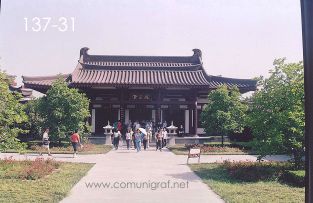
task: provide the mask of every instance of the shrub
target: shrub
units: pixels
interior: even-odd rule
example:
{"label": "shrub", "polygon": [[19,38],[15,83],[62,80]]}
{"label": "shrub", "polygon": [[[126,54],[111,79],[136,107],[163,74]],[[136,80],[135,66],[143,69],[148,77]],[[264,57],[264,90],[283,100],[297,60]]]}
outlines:
{"label": "shrub", "polygon": [[234,147],[230,147],[226,146],[222,147],[221,145],[219,146],[211,145],[213,146],[205,146],[201,147],[201,152],[205,153],[208,152],[224,152],[231,153],[242,152],[242,150],[238,148]]}
{"label": "shrub", "polygon": [[35,161],[31,161],[29,165],[22,170],[20,176],[21,179],[34,180],[41,178],[51,173],[52,173],[53,170],[59,167],[59,163],[52,159],[49,159],[45,160],[42,158],[36,158]]}
{"label": "shrub", "polygon": [[[252,149],[252,145],[251,142],[235,142],[237,143],[224,144],[224,146],[226,146],[230,148],[238,148],[242,150],[250,150]],[[218,144],[214,143],[213,144],[209,143],[206,143],[202,146],[206,146],[204,147],[208,146],[223,147],[223,145],[222,144]]]}
{"label": "shrub", "polygon": [[249,182],[264,181],[270,181],[278,180],[281,175],[283,174],[284,170],[288,170],[293,166],[289,163],[277,162],[234,162],[226,161],[222,164],[227,170],[230,176],[236,179]]}
{"label": "shrub", "polygon": [[286,170],[282,175],[280,178],[281,181],[287,184],[298,187],[304,187],[305,185],[305,172],[304,170],[300,170],[294,171]]}
{"label": "shrub", "polygon": [[200,145],[198,144],[185,144],[185,147],[189,150],[191,148],[200,148]]}
{"label": "shrub", "polygon": [[5,158],[4,160],[0,160],[0,178],[12,179],[35,180],[43,177],[52,173],[55,169],[59,168],[60,163],[52,159],[48,159],[44,160],[43,158],[38,158],[33,161],[27,160],[23,161],[19,161],[13,160],[11,156],[10,158]]}

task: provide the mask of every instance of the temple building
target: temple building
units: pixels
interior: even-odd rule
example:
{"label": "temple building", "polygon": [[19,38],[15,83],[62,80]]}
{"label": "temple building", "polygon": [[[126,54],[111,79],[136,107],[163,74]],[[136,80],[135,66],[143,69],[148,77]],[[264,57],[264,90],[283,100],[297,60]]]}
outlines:
{"label": "temple building", "polygon": [[35,96],[33,94],[33,90],[31,89],[26,88],[22,86],[18,86],[16,81],[16,76],[14,75],[8,75],[8,78],[11,80],[9,86],[9,90],[12,92],[17,92],[21,94],[20,103],[26,103],[31,100],[35,99]]}
{"label": "temple building", "polygon": [[157,123],[167,121],[168,124],[173,121],[176,126],[183,125],[187,134],[194,135],[203,133],[200,121],[200,114],[202,110],[207,102],[207,96],[209,92],[224,84],[228,86],[237,86],[242,94],[256,89],[256,81],[248,79],[236,79],[210,75],[206,73],[203,67],[201,50],[195,48],[192,56],[132,56],[110,55],[88,55],[89,48],[81,48],[77,66],[71,74],[39,77],[23,76],[23,81],[25,88],[29,88],[44,93],[48,90],[54,80],[61,76],[68,83],[69,87],[77,88],[86,94],[91,101],[90,108],[91,116],[90,121],[93,134],[102,134],[107,121],[113,122],[120,120],[125,123],[146,120],[151,120]]}

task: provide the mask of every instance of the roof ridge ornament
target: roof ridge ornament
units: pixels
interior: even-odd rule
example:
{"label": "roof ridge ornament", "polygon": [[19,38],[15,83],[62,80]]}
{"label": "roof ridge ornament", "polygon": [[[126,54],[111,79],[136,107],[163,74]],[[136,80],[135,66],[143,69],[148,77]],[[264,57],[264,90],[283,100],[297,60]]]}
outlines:
{"label": "roof ridge ornament", "polygon": [[203,64],[202,61],[202,51],[199,49],[196,48],[192,50],[194,52],[193,57],[197,57],[198,58],[201,65]]}
{"label": "roof ridge ornament", "polygon": [[84,57],[88,55],[88,52],[89,48],[88,47],[84,47],[80,49],[80,57],[79,57],[81,62],[85,61],[84,60]]}

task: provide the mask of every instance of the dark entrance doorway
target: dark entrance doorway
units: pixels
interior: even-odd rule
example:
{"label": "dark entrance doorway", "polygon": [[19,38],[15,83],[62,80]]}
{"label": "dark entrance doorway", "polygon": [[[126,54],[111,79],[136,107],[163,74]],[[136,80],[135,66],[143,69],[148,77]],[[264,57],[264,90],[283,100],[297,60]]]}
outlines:
{"label": "dark entrance doorway", "polygon": [[111,125],[118,120],[118,109],[108,108],[97,108],[95,112],[95,133],[99,135],[103,135],[104,131],[103,127],[106,126],[108,121],[110,121],[110,125]]}
{"label": "dark entrance doorway", "polygon": [[140,121],[152,120],[152,109],[144,108],[137,108],[133,109],[129,109],[129,118],[132,122],[137,121],[142,122]]}
{"label": "dark entrance doorway", "polygon": [[185,116],[184,111],[185,113],[184,109],[174,108],[169,108],[167,109],[163,109],[163,121],[166,121],[169,127],[169,124],[170,126],[172,121],[173,121],[175,126],[179,127],[177,126],[183,125],[184,127],[185,120]]}

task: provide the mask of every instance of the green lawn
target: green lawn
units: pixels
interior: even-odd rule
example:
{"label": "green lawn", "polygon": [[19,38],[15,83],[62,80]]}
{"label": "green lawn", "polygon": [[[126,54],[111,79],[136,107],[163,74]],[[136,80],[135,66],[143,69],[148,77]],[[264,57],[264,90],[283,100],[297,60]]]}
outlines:
{"label": "green lawn", "polygon": [[[108,152],[112,149],[112,146],[110,145],[98,144],[84,144],[84,146],[81,150],[81,148],[78,149],[78,153],[81,154],[104,154]],[[68,146],[58,147],[50,147],[50,150],[52,154],[69,154],[73,153],[73,149],[71,145],[66,145]],[[39,153],[41,149],[42,150],[44,154],[48,152],[47,151],[45,148],[43,151],[39,145],[32,145],[22,152],[25,153]],[[13,150],[8,150],[4,152],[17,152],[19,151]]]}
{"label": "green lawn", "polygon": [[[221,147],[213,147],[208,151],[203,152],[200,154],[207,155],[229,155],[254,154],[251,150],[245,150],[237,148],[227,146],[227,143],[223,148]],[[188,153],[188,149],[184,146],[186,145],[175,145],[168,148],[175,154],[178,155],[187,155]]]}
{"label": "green lawn", "polygon": [[0,202],[58,202],[64,198],[68,193],[73,186],[84,176],[93,165],[94,164],[68,163],[61,163],[60,167],[50,175],[44,177],[37,180],[31,180],[9,179],[0,179]]}
{"label": "green lawn", "polygon": [[304,202],[305,195],[304,188],[292,187],[275,181],[243,182],[237,180],[230,177],[225,169],[219,164],[194,164],[190,165],[191,169],[196,172],[196,173],[212,190],[218,194],[227,202],[248,202],[246,203],[262,202],[266,203],[273,202],[281,202],[285,203],[290,202],[296,203],[297,202]]}

